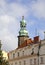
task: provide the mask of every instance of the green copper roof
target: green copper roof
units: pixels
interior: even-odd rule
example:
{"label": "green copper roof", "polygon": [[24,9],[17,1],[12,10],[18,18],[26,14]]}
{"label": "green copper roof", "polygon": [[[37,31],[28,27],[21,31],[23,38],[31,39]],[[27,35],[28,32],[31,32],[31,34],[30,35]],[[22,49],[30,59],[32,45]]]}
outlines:
{"label": "green copper roof", "polygon": [[22,18],[22,21],[20,21],[20,27],[19,36],[28,36],[28,31],[26,29],[26,21],[24,19],[24,15]]}
{"label": "green copper roof", "polygon": [[26,21],[24,20],[24,16],[22,16],[22,21],[20,21],[20,27],[26,27]]}
{"label": "green copper roof", "polygon": [[28,31],[26,30],[22,30],[22,28],[19,32],[19,33],[20,36],[25,35],[23,36],[28,36]]}

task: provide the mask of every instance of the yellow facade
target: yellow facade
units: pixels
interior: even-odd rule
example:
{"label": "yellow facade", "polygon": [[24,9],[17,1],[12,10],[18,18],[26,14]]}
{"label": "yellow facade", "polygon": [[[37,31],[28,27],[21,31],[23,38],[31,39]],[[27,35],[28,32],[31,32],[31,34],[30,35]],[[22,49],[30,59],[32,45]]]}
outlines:
{"label": "yellow facade", "polygon": [[8,57],[7,52],[3,51],[2,50],[3,56],[3,58],[6,60],[8,60]]}

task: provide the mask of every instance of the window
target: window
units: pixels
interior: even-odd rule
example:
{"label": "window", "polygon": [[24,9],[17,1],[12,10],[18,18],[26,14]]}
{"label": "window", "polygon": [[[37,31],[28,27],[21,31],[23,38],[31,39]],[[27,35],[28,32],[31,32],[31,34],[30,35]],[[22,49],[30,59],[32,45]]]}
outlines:
{"label": "window", "polygon": [[41,57],[41,64],[43,64],[43,57]]}
{"label": "window", "polygon": [[17,62],[15,62],[15,65],[17,65]]}
{"label": "window", "polygon": [[26,65],[26,61],[24,59],[24,65]]}
{"label": "window", "polygon": [[13,58],[15,58],[15,53],[13,53]]}
{"label": "window", "polygon": [[19,56],[19,51],[18,53],[18,58]]}
{"label": "window", "polygon": [[36,57],[34,60],[34,65],[36,65]]}
{"label": "window", "polygon": [[30,65],[32,65],[32,59],[30,59]]}
{"label": "window", "polygon": [[24,52],[23,50],[23,54],[24,56]]}
{"label": "window", "polygon": [[21,65],[21,61],[20,60],[19,65]]}
{"label": "window", "polygon": [[13,65],[13,63],[10,64]]}
{"label": "window", "polygon": [[32,48],[32,53],[30,54],[34,54],[34,48]]}

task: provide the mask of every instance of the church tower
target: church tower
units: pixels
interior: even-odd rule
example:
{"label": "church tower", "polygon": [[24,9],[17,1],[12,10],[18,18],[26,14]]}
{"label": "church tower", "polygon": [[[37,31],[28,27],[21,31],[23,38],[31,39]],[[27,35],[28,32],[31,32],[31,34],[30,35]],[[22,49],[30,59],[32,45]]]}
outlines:
{"label": "church tower", "polygon": [[29,38],[28,33],[28,31],[26,29],[26,23],[24,19],[24,16],[22,16],[22,20],[20,22],[20,29],[18,39],[18,47],[22,44],[23,44],[26,39]]}

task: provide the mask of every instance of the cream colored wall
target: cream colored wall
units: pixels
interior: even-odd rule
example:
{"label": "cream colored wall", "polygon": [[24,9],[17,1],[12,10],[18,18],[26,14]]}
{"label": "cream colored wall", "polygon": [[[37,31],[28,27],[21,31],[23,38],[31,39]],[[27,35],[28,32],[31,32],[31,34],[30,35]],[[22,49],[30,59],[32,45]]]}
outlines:
{"label": "cream colored wall", "polygon": [[30,65],[30,59],[32,59],[32,64],[34,65],[34,60],[36,57],[36,65],[38,65],[38,57],[36,56],[34,57],[30,57],[26,59],[22,59],[13,61],[10,62],[10,65],[12,64],[15,65],[16,61],[17,63],[17,65],[20,65],[19,62],[21,62],[21,65],[25,65],[24,64],[24,61],[26,61],[26,65]]}
{"label": "cream colored wall", "polygon": [[[39,65],[45,65],[45,55],[41,56],[39,58]],[[43,57],[43,64],[41,64],[41,57]]]}
{"label": "cream colored wall", "polygon": [[[41,65],[45,65],[45,45],[45,40],[42,40],[41,42],[41,46],[39,52],[40,56],[39,57],[39,65]],[[44,63],[42,64],[41,63],[41,57],[43,57],[43,61]]]}
{"label": "cream colored wall", "polygon": [[41,46],[39,51],[40,55],[45,54],[45,41],[42,41],[41,44]]}
{"label": "cream colored wall", "polygon": [[15,49],[13,52],[9,53],[10,60],[11,59],[13,59],[13,53],[15,53],[15,57],[16,58],[18,58],[18,51],[19,53],[19,57],[22,57],[23,55],[23,50],[24,52],[24,56],[29,55],[31,55],[32,51],[32,48],[34,48],[34,54],[37,54],[38,52],[38,46],[34,46],[34,44],[31,48],[27,46],[28,47],[21,48],[19,49],[15,52]]}
{"label": "cream colored wall", "polygon": [[40,52],[39,51],[40,55],[45,54],[45,45],[43,45],[42,47],[41,45]]}
{"label": "cream colored wall", "polygon": [[[17,62],[18,64],[17,65],[19,65],[19,61],[21,61],[21,65],[25,65],[23,64],[24,60],[26,61],[26,65],[28,64],[28,65],[30,65],[30,59],[32,59],[32,61],[34,65],[34,58],[36,58],[36,62],[37,64],[36,65],[38,65],[38,63],[39,63],[39,65],[45,65],[45,41],[41,41],[41,47],[40,47],[40,50],[39,50],[39,44],[38,43],[31,46],[27,46],[28,47],[20,48],[20,49],[15,50],[13,52],[9,53],[10,60],[12,59],[13,61],[9,61],[11,65],[13,63],[13,65],[15,65],[15,62]],[[34,48],[34,54],[37,54],[38,53],[38,50],[39,50],[39,54],[40,54],[39,56],[32,56],[32,57],[25,58],[25,59],[23,58],[23,59],[14,60],[14,58],[13,58],[13,53],[15,53],[15,58],[18,58],[18,52],[19,52],[19,57],[29,56],[30,55],[31,56],[31,53],[32,53],[32,48]],[[42,60],[40,59],[40,55],[43,56],[44,59],[44,64],[40,64],[40,60]],[[23,51],[24,51],[24,56],[23,56]],[[38,62],[39,61],[39,62]]]}

